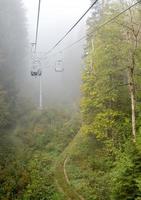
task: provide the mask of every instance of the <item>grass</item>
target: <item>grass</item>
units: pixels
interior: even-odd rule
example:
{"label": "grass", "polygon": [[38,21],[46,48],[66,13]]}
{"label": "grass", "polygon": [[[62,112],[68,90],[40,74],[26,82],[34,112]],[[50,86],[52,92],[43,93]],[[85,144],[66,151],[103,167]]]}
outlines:
{"label": "grass", "polygon": [[74,146],[76,141],[77,141],[79,137],[79,132],[70,143],[64,151],[60,156],[56,164],[55,169],[55,177],[58,187],[58,188],[60,191],[61,189],[64,194],[64,198],[66,198],[63,200],[69,200],[67,199],[74,200],[81,200],[83,199],[76,191],[74,187],[67,182],[64,172],[64,163],[67,158],[69,155],[73,150],[73,146]]}

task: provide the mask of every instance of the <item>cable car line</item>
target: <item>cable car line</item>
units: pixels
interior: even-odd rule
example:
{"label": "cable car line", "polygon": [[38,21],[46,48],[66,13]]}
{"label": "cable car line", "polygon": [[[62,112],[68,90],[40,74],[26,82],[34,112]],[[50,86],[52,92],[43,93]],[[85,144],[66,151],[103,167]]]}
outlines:
{"label": "cable car line", "polygon": [[[70,48],[78,43],[84,39],[85,39],[92,36],[92,34],[96,33],[103,27],[112,22],[117,18],[135,6],[141,2],[141,0],[138,1],[121,12],[116,15],[99,26],[94,29],[96,30],[91,31],[89,35],[85,35],[78,40],[74,42],[68,46],[63,49],[62,51],[66,50],[66,49]],[[42,109],[42,82],[41,75],[42,77],[42,72],[40,68],[37,68],[38,62],[38,58],[33,57],[33,59],[35,68],[36,69],[31,71],[31,76],[39,77],[40,79],[40,87],[39,92],[40,90],[39,97],[39,107],[41,111]],[[87,10],[79,19],[66,33],[49,51],[45,54],[47,55],[53,51],[69,34],[79,23],[84,17],[92,8],[98,1],[99,0],[95,0],[94,2]],[[35,43],[32,43],[33,48],[35,47],[34,55],[36,55],[38,40],[39,26],[40,18],[41,0],[39,0],[38,7],[37,23],[36,28],[36,32]],[[63,72],[64,70],[64,68],[57,67],[60,65],[60,62],[58,65],[55,69],[56,72]],[[122,86],[124,85],[119,85]]]}
{"label": "cable car line", "polygon": [[37,20],[36,31],[35,44],[35,52],[36,54],[38,40],[39,27],[40,13],[41,4],[41,0],[39,0],[38,7],[38,11]]}
{"label": "cable car line", "polygon": [[[93,31],[92,30],[88,36],[86,35],[83,36],[79,39],[66,47],[61,50],[60,49],[57,53],[51,54],[54,55],[58,54],[58,52],[67,50],[68,49],[72,47],[83,40],[95,33],[108,24],[114,21],[120,16],[126,12],[130,9],[132,8],[141,2],[141,0],[140,0],[136,2],[127,8],[116,15],[110,19],[108,20],[104,23],[99,26]],[[54,49],[58,46],[55,47],[54,45],[54,48],[47,52],[45,52],[45,55],[47,55],[51,53],[53,49]]]}
{"label": "cable car line", "polygon": [[79,23],[86,15],[93,7],[98,1],[99,0],[95,0],[92,4],[85,12],[78,20],[65,34],[52,48],[47,52],[49,53],[50,52],[58,46],[67,36]]}
{"label": "cable car line", "polygon": [[36,76],[34,77],[41,76],[42,72],[41,74],[41,69],[39,69],[40,64],[40,60],[36,57],[36,53],[37,49],[38,40],[39,26],[40,16],[41,0],[39,0],[38,5],[38,9],[37,20],[36,29],[35,42],[30,44],[33,46],[31,47],[35,49],[33,50],[32,54],[33,52],[32,58],[33,60],[32,61],[33,69],[31,71],[31,76]]}
{"label": "cable car line", "polygon": [[43,108],[42,103],[42,80],[41,75],[42,77],[42,72],[40,64],[40,60],[36,55],[37,51],[38,37],[39,30],[40,14],[41,4],[41,0],[39,0],[38,3],[38,9],[37,13],[38,11],[37,17],[36,32],[35,38],[35,42],[31,44],[34,49],[32,53],[32,65],[31,76],[35,77],[35,78],[39,77],[39,109],[42,110],[42,106]]}
{"label": "cable car line", "polygon": [[[89,37],[93,34],[95,33],[108,24],[112,22],[117,18],[119,17],[126,12],[138,4],[141,3],[141,0],[138,1],[127,8],[119,13],[120,14],[115,15],[115,16],[108,20],[104,23],[99,26],[93,31],[92,30],[88,36],[86,35],[85,35],[76,41],[66,47],[59,51],[64,51],[70,48],[80,42],[88,37]],[[53,49],[54,49],[58,46],[55,47],[54,45],[54,48],[51,50],[45,53],[47,55],[51,53]]]}

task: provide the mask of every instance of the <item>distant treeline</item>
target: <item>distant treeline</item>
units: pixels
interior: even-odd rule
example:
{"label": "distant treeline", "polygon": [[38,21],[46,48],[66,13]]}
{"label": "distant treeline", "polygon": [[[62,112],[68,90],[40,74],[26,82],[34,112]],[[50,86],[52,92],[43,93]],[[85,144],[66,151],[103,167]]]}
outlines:
{"label": "distant treeline", "polygon": [[25,15],[23,7],[22,2],[18,0],[1,0],[0,3],[0,128],[2,128],[13,125],[16,117],[18,119],[17,112],[21,112],[22,103],[19,99],[19,95],[21,91],[24,87],[24,81],[26,70],[27,64],[26,60],[27,52],[27,35]]}

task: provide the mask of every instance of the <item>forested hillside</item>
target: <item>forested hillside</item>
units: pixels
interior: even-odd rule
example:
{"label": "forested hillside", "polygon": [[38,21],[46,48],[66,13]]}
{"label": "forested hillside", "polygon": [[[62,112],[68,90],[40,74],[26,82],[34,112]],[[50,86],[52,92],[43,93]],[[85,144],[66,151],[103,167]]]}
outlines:
{"label": "forested hillside", "polygon": [[[21,1],[17,0],[0,0],[0,22],[1,26],[0,33],[0,200],[141,200],[141,3],[134,1],[103,0],[96,3],[92,10],[91,16],[87,19],[87,38],[83,58],[85,63],[85,67],[82,73],[81,96],[80,105],[74,106],[59,105],[56,103],[53,107],[49,106],[40,110],[29,100],[27,100],[25,91],[21,99],[21,94],[25,87],[24,82],[27,64],[28,50],[28,45],[25,14]],[[28,92],[33,89],[28,85]]]}
{"label": "forested hillside", "polygon": [[77,115],[74,117],[66,111],[51,109],[42,113],[37,111],[29,113],[19,121],[16,128],[10,132],[1,134],[0,157],[1,155],[0,166],[0,184],[1,182],[0,191],[0,199],[4,200],[15,199],[19,200],[24,199],[30,200],[31,199],[51,199],[49,200],[65,199],[64,195],[58,191],[58,186],[55,180],[54,171],[56,164],[58,158],[59,160],[59,156],[67,146],[72,139],[78,131],[80,124],[79,119]]}
{"label": "forested hillside", "polygon": [[25,23],[25,18],[24,13],[21,2],[17,0],[0,0],[0,27],[1,25],[0,32],[0,128],[5,128],[10,126],[14,124],[14,119],[15,121],[20,108],[19,104],[18,95],[23,86],[24,75],[26,68],[25,62],[26,63],[27,39],[27,35]]}
{"label": "forested hillside", "polygon": [[[72,179],[72,184],[76,185],[79,192],[82,191],[86,199],[93,200],[107,200],[111,199],[114,200],[141,199],[141,149],[140,114],[141,112],[140,101],[141,62],[141,16],[140,3],[122,13],[123,10],[131,5],[129,1],[122,1],[122,3],[118,1],[103,1],[103,6],[101,10],[101,5],[97,5],[97,9],[93,10],[93,15],[88,21],[88,32],[86,54],[85,58],[86,68],[83,74],[83,78],[82,91],[83,95],[81,103],[82,122],[81,133],[86,140],[82,142],[78,141],[75,152],[72,155],[70,161],[70,171]],[[111,22],[106,25],[105,22],[110,20]],[[79,173],[73,172],[79,170]],[[79,157],[80,162],[77,161]]]}

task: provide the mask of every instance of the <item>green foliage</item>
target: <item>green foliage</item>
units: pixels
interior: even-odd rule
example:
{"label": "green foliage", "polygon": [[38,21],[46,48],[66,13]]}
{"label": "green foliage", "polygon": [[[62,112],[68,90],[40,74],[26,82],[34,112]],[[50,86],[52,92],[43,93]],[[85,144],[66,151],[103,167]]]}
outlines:
{"label": "green foliage", "polygon": [[[141,182],[140,165],[140,146],[141,148],[140,138],[134,145],[131,136],[131,110],[130,91],[128,86],[130,83],[128,69],[132,61],[131,51],[135,57],[134,79],[136,86],[135,90],[136,94],[136,128],[137,132],[140,132],[140,115],[141,111],[140,106],[140,64],[141,66],[140,51],[141,48],[140,43],[141,33],[138,27],[140,27],[140,11],[138,5],[130,10],[124,15],[120,15],[116,20],[98,30],[96,35],[89,34],[91,35],[87,39],[87,44],[85,62],[86,66],[82,76],[82,94],[83,92],[81,103],[82,122],[81,132],[85,138],[89,138],[93,137],[95,141],[94,148],[91,147],[90,142],[79,142],[77,146],[82,146],[85,150],[78,148],[75,153],[73,152],[70,161],[68,170],[70,171],[72,183],[79,191],[83,191],[85,199],[96,200],[94,199],[102,200],[131,199],[133,200],[141,198],[141,193],[140,186]],[[98,6],[94,9],[93,14],[88,23],[88,34],[106,21],[113,17],[122,10],[123,6],[127,6],[127,2],[123,0],[122,5],[118,1],[113,2],[109,1],[104,3],[103,10]],[[136,48],[134,45],[135,39],[134,34],[136,31],[139,35]],[[87,163],[88,167],[82,167]],[[74,169],[78,172],[74,173]],[[87,148],[84,147],[87,143]],[[135,32],[133,33],[133,27]]]}
{"label": "green foliage", "polygon": [[[22,71],[17,68],[23,59],[24,52],[20,51],[18,56],[11,60],[12,51],[8,44],[13,44],[15,48],[19,49],[23,48],[23,42],[18,45],[14,39],[10,40],[8,36],[10,32],[6,31],[10,24],[2,23],[2,28],[7,33],[4,38],[4,42],[0,39],[2,46],[2,51],[0,57],[0,68],[1,72],[0,91],[0,128],[1,132],[0,149],[0,199],[5,200],[62,200],[70,198],[74,200],[83,199],[78,195],[81,194],[87,200],[137,200],[141,199],[141,139],[140,135],[141,131],[141,111],[140,102],[141,98],[140,89],[141,82],[140,73],[141,60],[140,29],[136,49],[133,44],[135,39],[132,29],[134,25],[136,31],[140,25],[140,11],[137,5],[132,11],[120,16],[117,20],[98,30],[97,34],[93,35],[87,39],[87,46],[86,50],[88,54],[85,59],[86,67],[82,75],[82,84],[81,119],[78,113],[73,113],[59,109],[48,109],[41,112],[36,110],[32,104],[20,98],[15,85],[16,72]],[[102,9],[97,5],[89,22],[88,33],[105,22],[105,21],[119,13],[127,3],[123,1],[123,6],[119,3],[109,1]],[[136,128],[138,133],[137,142],[133,143],[131,139],[131,104],[128,85],[129,85],[128,69],[132,59],[130,52],[134,52],[135,62],[135,70],[134,79],[136,87]],[[64,162],[67,156],[68,161],[66,167],[70,183],[66,183],[64,172]],[[2,1],[5,9],[5,13],[0,13],[2,17],[10,14],[7,11],[7,1]],[[13,8],[12,13],[13,18],[8,17],[15,27],[15,12]],[[25,31],[21,28],[18,32],[18,36]],[[8,53],[7,62],[4,52]],[[10,1],[16,3],[13,5],[19,5],[17,1]],[[5,47],[5,42],[7,43],[9,48]],[[59,190],[62,185],[63,192]],[[16,36],[12,33],[12,38]],[[22,19],[22,13],[19,18]],[[79,135],[75,137],[78,131]]]}
{"label": "green foliage", "polygon": [[63,110],[47,109],[49,110],[41,112],[39,111],[32,111],[23,116],[18,122],[17,127],[9,133],[9,129],[7,129],[7,133],[2,135],[0,150],[1,157],[0,164],[0,184],[1,182],[0,191],[0,197],[2,200],[6,199],[29,200],[35,199],[40,200],[40,199],[55,200],[62,200],[64,199],[63,195],[58,192],[54,175],[54,170],[56,162],[60,154],[65,148],[76,134],[75,131],[79,131],[80,124],[78,114],[74,115],[74,117]]}
{"label": "green foliage", "polygon": [[9,103],[8,101],[6,92],[1,88],[0,89],[0,128],[4,128],[9,126],[11,123],[11,119],[12,117],[9,110]]}
{"label": "green foliage", "polygon": [[120,153],[119,152],[118,159],[115,163],[115,167],[116,166],[113,170],[111,174],[114,187],[113,186],[112,197],[110,198],[115,199],[137,199],[141,198],[141,190],[140,186],[141,174],[141,157],[139,149],[138,148],[139,142],[138,140],[136,145],[132,144],[134,143],[128,142],[125,146],[125,151]]}
{"label": "green foliage", "polygon": [[31,161],[30,160],[27,168],[30,175],[30,181],[29,181],[24,193],[23,198],[24,199],[28,200],[37,199],[54,199],[55,194],[53,193],[56,193],[55,188],[53,184],[53,175],[51,171],[50,170],[52,162],[50,157],[49,157],[47,153],[36,152]]}

